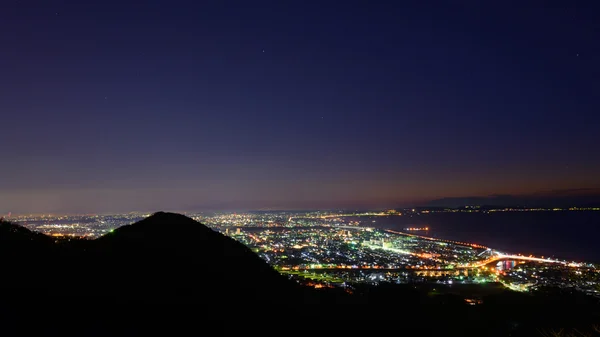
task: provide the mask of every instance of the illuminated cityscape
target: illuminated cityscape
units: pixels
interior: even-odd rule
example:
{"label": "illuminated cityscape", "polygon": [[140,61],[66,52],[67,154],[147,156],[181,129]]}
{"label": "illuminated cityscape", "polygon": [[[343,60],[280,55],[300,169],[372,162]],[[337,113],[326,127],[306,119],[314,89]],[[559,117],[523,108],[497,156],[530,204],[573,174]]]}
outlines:
{"label": "illuminated cityscape", "polygon": [[600,131],[600,61],[600,1],[226,1],[11,1],[0,5],[0,76],[2,124],[0,139],[0,253],[3,257],[0,282],[0,337],[74,334],[81,336],[226,335],[256,334],[385,335],[484,337],[600,337]]}
{"label": "illuminated cityscape", "polygon": [[[503,252],[480,244],[439,239],[426,236],[430,228],[426,226],[405,228],[401,231],[377,228],[375,219],[382,216],[400,216],[404,214],[434,211],[409,209],[401,211],[369,212],[329,212],[325,211],[289,212],[191,213],[187,215],[211,228],[244,244],[277,270],[293,279],[318,287],[348,287],[357,283],[378,284],[382,282],[398,283],[475,284],[499,283],[515,291],[529,291],[544,287],[557,287],[565,289],[575,289],[589,295],[600,297],[600,268],[594,264]],[[118,227],[136,222],[150,215],[143,212],[111,215],[17,216],[9,219],[32,230],[44,233],[58,239],[93,239],[110,232]],[[473,208],[463,210],[471,213]]]}

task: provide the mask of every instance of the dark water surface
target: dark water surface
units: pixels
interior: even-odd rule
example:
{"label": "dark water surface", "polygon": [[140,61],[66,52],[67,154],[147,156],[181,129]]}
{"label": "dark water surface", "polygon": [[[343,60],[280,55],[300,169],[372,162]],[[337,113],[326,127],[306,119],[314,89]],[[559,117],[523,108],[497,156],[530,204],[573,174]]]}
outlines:
{"label": "dark water surface", "polygon": [[505,252],[550,256],[581,261],[600,262],[600,211],[549,211],[547,212],[509,212],[477,213],[435,213],[409,216],[361,217],[352,219],[360,221],[362,225],[380,228],[400,230],[406,227],[427,226],[431,229],[427,232],[415,232],[424,235],[446,239],[482,244]]}

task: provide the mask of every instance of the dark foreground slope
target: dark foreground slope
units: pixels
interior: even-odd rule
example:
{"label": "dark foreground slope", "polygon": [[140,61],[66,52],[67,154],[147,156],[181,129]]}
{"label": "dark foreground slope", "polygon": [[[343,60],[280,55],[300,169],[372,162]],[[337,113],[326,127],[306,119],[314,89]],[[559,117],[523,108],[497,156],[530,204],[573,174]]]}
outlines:
{"label": "dark foreground slope", "polygon": [[527,296],[507,291],[484,299],[484,305],[466,306],[463,297],[454,295],[436,295],[412,286],[358,287],[352,296],[340,290],[317,290],[301,286],[281,276],[245,246],[184,216],[170,213],[158,213],[135,224],[122,227],[99,239],[56,243],[53,239],[10,224],[0,224],[0,252],[3,258],[0,299],[0,335],[37,335],[41,332],[60,334],[69,332],[76,335],[151,335],[163,328],[171,335],[187,331],[186,335],[230,335],[236,332],[270,334],[359,334],[393,330],[395,335],[526,336],[538,335],[537,329],[544,326],[566,327],[575,326],[589,330],[597,317],[598,306],[586,299],[572,296]]}

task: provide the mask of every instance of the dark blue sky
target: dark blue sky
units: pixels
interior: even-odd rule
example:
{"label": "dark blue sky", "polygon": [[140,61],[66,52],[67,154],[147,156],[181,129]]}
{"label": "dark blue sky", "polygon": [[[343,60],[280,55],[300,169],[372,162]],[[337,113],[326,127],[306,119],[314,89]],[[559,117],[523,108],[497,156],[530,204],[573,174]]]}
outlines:
{"label": "dark blue sky", "polygon": [[469,1],[125,1],[9,1],[0,3],[0,154],[0,212],[92,212],[165,209],[361,207],[388,207],[439,198],[496,194],[527,194],[555,190],[600,187],[600,32],[599,5],[594,1],[519,1],[509,2]]}

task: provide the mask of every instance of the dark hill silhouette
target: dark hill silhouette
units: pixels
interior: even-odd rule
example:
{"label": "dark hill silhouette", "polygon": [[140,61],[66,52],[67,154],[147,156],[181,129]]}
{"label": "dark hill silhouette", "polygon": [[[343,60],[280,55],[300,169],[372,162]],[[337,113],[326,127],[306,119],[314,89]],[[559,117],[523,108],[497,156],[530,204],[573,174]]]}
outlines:
{"label": "dark hill silhouette", "polygon": [[15,225],[4,221],[0,221],[0,255],[2,258],[2,268],[3,272],[0,281],[0,285],[16,286],[29,288],[33,285],[33,281],[32,277],[37,273],[43,274],[51,261],[50,253],[54,245],[54,240],[48,236],[38,233],[33,232],[21,226]]}
{"label": "dark hill silhouette", "polygon": [[166,328],[169,335],[180,329],[200,335],[230,335],[236,332],[252,333],[255,329],[281,331],[295,335],[300,332],[323,334],[329,329],[336,334],[349,333],[353,335],[395,328],[399,335],[438,335],[481,336],[533,336],[538,326],[569,324],[590,328],[593,321],[598,318],[598,306],[586,298],[548,294],[541,296],[529,296],[506,291],[500,294],[484,296],[484,304],[476,307],[466,305],[462,297],[454,294],[430,295],[431,291],[409,285],[358,286],[352,296],[339,289],[319,290],[301,286],[279,274],[245,246],[183,215],[159,212],[140,222],[120,228],[98,239],[57,242],[51,238],[15,225],[0,223],[0,251],[3,257],[0,298],[0,335],[9,336],[16,331],[23,335],[39,335],[39,331],[57,333],[72,332],[76,335],[153,335],[160,328]]}
{"label": "dark hill silhouette", "polygon": [[[105,284],[115,284],[123,294],[141,301],[147,300],[186,301],[200,297],[205,299],[218,293],[219,300],[228,297],[250,301],[275,301],[280,299],[278,292],[287,290],[294,285],[274,270],[248,248],[236,241],[212,230],[205,226],[183,215],[159,212],[146,219],[132,225],[124,226],[90,243],[85,255],[89,261],[94,261],[96,268],[92,269],[90,278],[101,281]],[[127,284],[120,284],[119,280],[128,280]],[[107,287],[106,292],[116,291]]]}
{"label": "dark hill silhouette", "polygon": [[23,256],[23,254],[29,254],[33,251],[48,249],[54,243],[52,239],[44,234],[33,232],[24,227],[3,221],[0,221],[0,253],[5,254],[15,254],[19,256]]}

